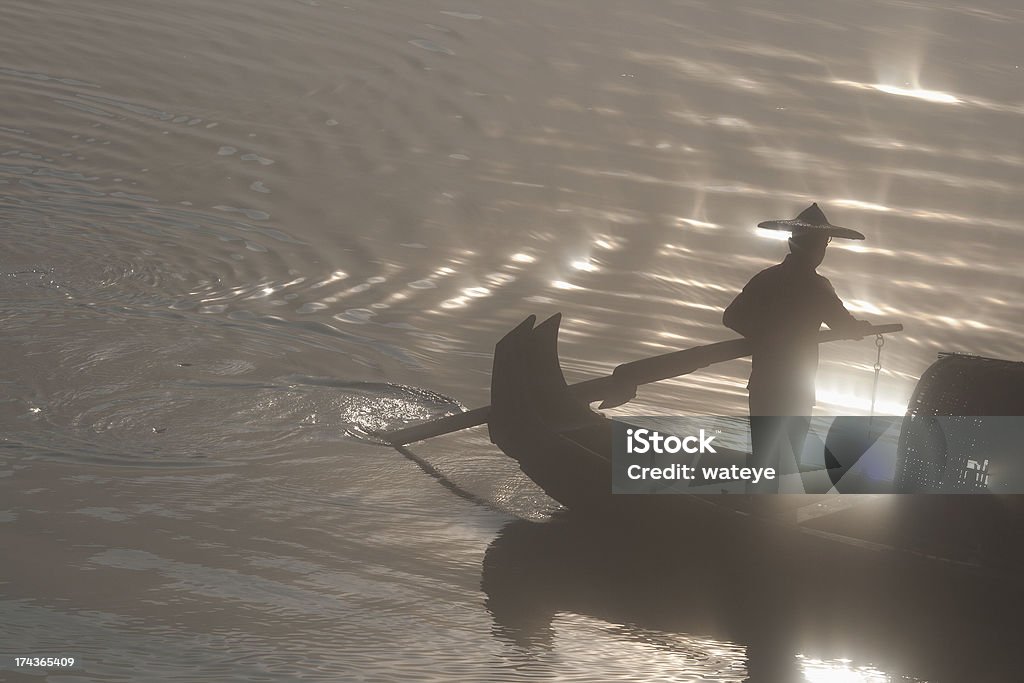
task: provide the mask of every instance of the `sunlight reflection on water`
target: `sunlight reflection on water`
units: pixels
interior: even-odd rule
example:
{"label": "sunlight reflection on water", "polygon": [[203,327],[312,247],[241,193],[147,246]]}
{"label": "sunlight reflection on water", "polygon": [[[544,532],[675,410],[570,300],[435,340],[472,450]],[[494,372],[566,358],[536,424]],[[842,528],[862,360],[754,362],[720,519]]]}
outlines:
{"label": "sunlight reflection on water", "polygon": [[[29,0],[0,3],[0,285],[6,366],[0,403],[0,545],[27,550],[0,567],[0,612],[25,651],[81,649],[84,679],[190,678],[185,652],[218,680],[329,680],[360,675],[378,680],[588,680],[598,670],[609,680],[743,680],[749,642],[653,628],[566,611],[554,617],[554,648],[520,649],[496,638],[480,592],[481,557],[508,517],[545,518],[552,506],[479,429],[422,446],[437,471],[494,505],[478,506],[452,495],[399,455],[352,438],[363,431],[487,403],[493,344],[525,316],[565,313],[559,352],[570,382],[605,374],[622,361],[733,337],[721,324],[722,310],[750,277],[784,257],[786,234],[754,228],[760,220],[789,217],[818,200],[833,221],[865,232],[865,243],[834,243],[821,270],[858,315],[907,326],[885,345],[875,412],[900,415],[921,372],[944,350],[1020,359],[1024,334],[1019,133],[1022,11],[1012,3],[938,6],[901,2],[733,7],[693,0],[640,7],[542,1],[460,8],[424,3],[141,2],[114,10],[103,0],[47,11]],[[640,414],[744,414],[749,361],[739,360],[649,387],[623,409]],[[867,340],[824,347],[818,379],[819,412],[868,412],[876,348]],[[845,643],[828,643],[798,661],[807,681],[883,681],[871,660],[844,662]]]}

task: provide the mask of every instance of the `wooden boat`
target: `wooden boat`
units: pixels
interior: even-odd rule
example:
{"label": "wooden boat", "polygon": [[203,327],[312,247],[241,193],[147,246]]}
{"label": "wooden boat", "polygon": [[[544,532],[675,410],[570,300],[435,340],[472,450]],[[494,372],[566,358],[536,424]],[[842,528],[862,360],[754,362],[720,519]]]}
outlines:
{"label": "wooden boat", "polygon": [[[488,426],[492,442],[518,463],[522,471],[548,494],[574,514],[605,520],[628,518],[645,520],[686,519],[691,525],[703,517],[730,518],[741,524],[798,522],[804,530],[937,556],[953,561],[1011,563],[1024,568],[1024,554],[1017,544],[1007,544],[1005,539],[1018,536],[1024,528],[1024,496],[968,495],[891,496],[887,522],[881,525],[867,505],[841,505],[842,510],[828,514],[832,507],[816,496],[676,495],[612,495],[611,424],[566,384],[558,359],[557,340],[560,318],[557,314],[535,327],[532,316],[508,333],[495,347]],[[999,387],[996,391],[973,392],[979,397],[996,395],[1000,405],[982,398],[945,401],[967,414],[996,415],[1024,414],[1023,383],[1024,363],[1010,364],[1010,370],[994,361],[984,370]],[[901,443],[914,434],[915,420],[929,410],[929,391],[934,394],[944,374],[964,375],[962,357],[949,357],[961,366],[950,371],[950,362],[942,359],[926,373],[911,403],[912,409],[904,423]],[[743,458],[745,454],[730,452],[726,457]],[[1017,372],[1015,381],[1004,379]]]}
{"label": "wooden boat", "polygon": [[655,513],[658,507],[674,507],[673,502],[653,496],[612,497],[611,424],[605,417],[593,411],[586,402],[572,395],[562,373],[557,353],[557,340],[560,318],[557,314],[534,328],[532,316],[508,333],[495,347],[491,389],[491,409],[488,427],[491,441],[518,463],[521,470],[550,496],[570,510],[589,515],[619,514],[625,509]]}
{"label": "wooden boat", "polygon": [[[507,334],[495,347],[491,393],[492,402],[488,425],[492,442],[517,461],[521,469],[550,496],[569,509],[589,515],[675,513],[682,507],[692,514],[690,496],[612,494],[611,421],[595,411],[568,386],[562,373],[557,353],[557,340],[560,316],[555,315],[535,327],[532,316]],[[716,462],[743,463],[748,454],[719,447]],[[754,504],[748,496],[729,496],[731,508],[745,509]],[[770,504],[766,498],[761,506],[778,509],[784,501],[778,499]],[[732,357],[733,351],[727,350],[722,359]],[[785,501],[791,507],[797,501]]]}

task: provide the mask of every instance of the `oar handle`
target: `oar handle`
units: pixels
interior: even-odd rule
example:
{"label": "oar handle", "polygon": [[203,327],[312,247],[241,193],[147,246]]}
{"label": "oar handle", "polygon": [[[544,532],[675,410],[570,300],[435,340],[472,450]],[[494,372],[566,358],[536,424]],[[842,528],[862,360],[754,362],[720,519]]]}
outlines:
{"label": "oar handle", "polygon": [[[571,385],[568,390],[576,397],[588,403],[607,398],[605,407],[619,406],[633,396],[638,385],[684,375],[711,364],[743,357],[752,353],[751,341],[745,339],[737,339],[701,346],[625,363],[617,367],[612,374]],[[373,435],[391,445],[404,445],[483,424],[489,420],[490,405],[390,432],[378,432]],[[818,343],[848,339],[858,339],[869,336],[903,331],[903,324],[886,324],[857,329],[852,336],[850,331],[825,331],[818,334]]]}
{"label": "oar handle", "polygon": [[[613,375],[622,382],[637,385],[659,381],[686,374],[715,363],[744,357],[753,354],[753,343],[750,339],[742,338],[695,347],[625,363],[615,368]],[[819,344],[833,341],[859,339],[873,335],[898,332],[903,330],[903,325],[897,323],[860,327],[853,330],[828,330],[819,332],[816,340]]]}
{"label": "oar handle", "polygon": [[473,427],[486,423],[489,418],[490,406],[488,405],[452,415],[388,432],[376,432],[372,435],[393,446],[404,445]]}

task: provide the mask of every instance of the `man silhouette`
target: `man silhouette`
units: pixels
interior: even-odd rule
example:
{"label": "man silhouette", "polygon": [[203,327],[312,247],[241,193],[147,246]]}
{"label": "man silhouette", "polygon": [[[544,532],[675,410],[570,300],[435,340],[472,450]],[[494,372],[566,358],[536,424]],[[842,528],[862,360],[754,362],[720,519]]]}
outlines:
{"label": "man silhouette", "polygon": [[[776,467],[788,464],[789,450],[798,463],[809,424],[809,417],[815,401],[815,379],[818,361],[817,334],[823,322],[834,330],[848,330],[853,338],[871,323],[855,319],[846,309],[827,279],[816,272],[824,257],[826,248],[832,238],[864,239],[864,235],[854,230],[831,225],[815,202],[795,219],[762,222],[759,227],[792,232],[788,253],[783,262],[756,274],[723,313],[723,323],[753,342],[752,369],[748,386],[751,427],[752,467]],[[777,490],[777,479],[766,482],[767,490]],[[761,416],[787,416],[765,418]]]}

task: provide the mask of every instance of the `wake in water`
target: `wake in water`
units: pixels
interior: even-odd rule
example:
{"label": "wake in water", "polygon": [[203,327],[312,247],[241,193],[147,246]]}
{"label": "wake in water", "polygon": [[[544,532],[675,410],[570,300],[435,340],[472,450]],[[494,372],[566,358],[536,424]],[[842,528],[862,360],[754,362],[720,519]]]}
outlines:
{"label": "wake in water", "polygon": [[[369,434],[459,412],[464,409],[455,399],[422,389],[393,384],[312,377],[287,377],[269,381],[246,381],[239,377],[170,378],[157,377],[145,387],[107,392],[105,387],[48,398],[27,396],[9,400],[0,413],[7,413],[14,427],[7,432],[8,442],[18,444],[26,453],[51,459],[149,467],[202,466],[291,456],[305,446],[355,440],[378,444]],[[186,363],[177,371],[191,375],[194,367]],[[205,374],[214,368],[195,368],[195,374]]]}
{"label": "wake in water", "polygon": [[345,426],[343,430],[345,434],[369,443],[380,444],[380,440],[372,435],[378,432],[395,430],[416,422],[426,421],[462,412],[466,408],[453,398],[422,388],[387,383],[365,382],[354,382],[324,378],[303,377],[294,379],[297,384],[335,388],[342,391],[344,398],[337,416]]}

